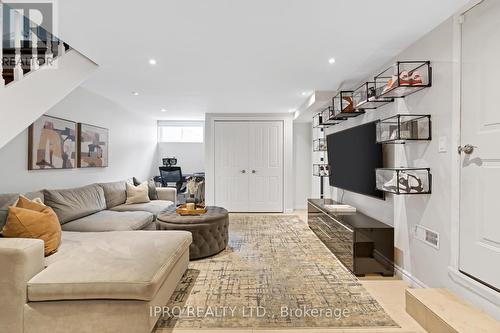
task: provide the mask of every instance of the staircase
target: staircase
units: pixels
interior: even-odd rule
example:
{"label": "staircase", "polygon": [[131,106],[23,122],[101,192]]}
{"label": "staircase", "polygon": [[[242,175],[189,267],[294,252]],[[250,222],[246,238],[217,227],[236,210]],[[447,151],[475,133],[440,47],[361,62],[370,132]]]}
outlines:
{"label": "staircase", "polygon": [[13,18],[14,32],[3,32],[3,22],[0,21],[0,33],[2,40],[0,51],[0,149],[33,122],[85,81],[98,67],[94,62],[55,36],[50,32],[30,21],[19,12],[0,1],[0,19],[7,12]]}
{"label": "staircase", "polygon": [[406,289],[406,312],[412,316],[427,332],[432,333],[496,333],[500,332],[500,323],[485,313],[467,303],[446,289],[435,289],[431,288],[427,289]]}

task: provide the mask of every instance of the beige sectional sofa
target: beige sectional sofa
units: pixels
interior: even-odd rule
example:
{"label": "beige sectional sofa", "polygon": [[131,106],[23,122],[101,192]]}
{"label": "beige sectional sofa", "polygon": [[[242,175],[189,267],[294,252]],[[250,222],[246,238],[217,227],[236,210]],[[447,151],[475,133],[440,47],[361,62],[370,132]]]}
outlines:
{"label": "beige sectional sofa", "polygon": [[[14,239],[0,238],[0,320],[0,332],[151,332],[158,318],[151,315],[150,306],[165,306],[187,267],[189,260],[189,247],[192,241],[191,233],[182,231],[156,231],[155,216],[175,203],[175,189],[159,189],[159,199],[149,203],[127,206],[122,191],[126,185],[117,183],[95,184],[76,189],[62,190],[48,190],[27,194],[28,198],[41,197],[47,205],[52,207],[62,223],[62,242],[56,254],[44,257],[43,241],[34,239]],[[19,195],[0,195],[0,223],[5,214],[6,207]]]}

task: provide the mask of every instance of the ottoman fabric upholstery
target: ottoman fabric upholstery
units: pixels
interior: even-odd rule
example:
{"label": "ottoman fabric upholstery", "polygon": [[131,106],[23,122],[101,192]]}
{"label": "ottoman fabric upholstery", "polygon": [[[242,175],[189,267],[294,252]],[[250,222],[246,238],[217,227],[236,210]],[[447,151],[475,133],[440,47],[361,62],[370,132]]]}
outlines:
{"label": "ottoman fabric upholstery", "polygon": [[229,219],[227,210],[220,207],[207,207],[207,213],[199,216],[180,216],[172,209],[158,216],[159,230],[183,230],[192,232],[193,241],[190,247],[190,259],[198,259],[210,256],[218,253],[226,248],[228,241],[228,235]]}

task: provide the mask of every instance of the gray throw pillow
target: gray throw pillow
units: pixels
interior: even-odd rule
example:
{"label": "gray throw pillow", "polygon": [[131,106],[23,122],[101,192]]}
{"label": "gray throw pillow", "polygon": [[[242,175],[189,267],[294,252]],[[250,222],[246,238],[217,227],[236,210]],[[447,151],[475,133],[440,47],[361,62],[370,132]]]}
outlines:
{"label": "gray throw pillow", "polygon": [[120,181],[116,182],[104,183],[97,184],[103,188],[106,201],[107,209],[110,209],[119,205],[124,204],[127,198],[126,193],[126,181]]}
{"label": "gray throw pillow", "polygon": [[[150,200],[158,200],[158,196],[156,188],[156,185],[153,179],[149,179],[148,182],[148,195]],[[133,185],[136,186],[140,185],[143,182],[141,182],[135,177],[133,177]]]}

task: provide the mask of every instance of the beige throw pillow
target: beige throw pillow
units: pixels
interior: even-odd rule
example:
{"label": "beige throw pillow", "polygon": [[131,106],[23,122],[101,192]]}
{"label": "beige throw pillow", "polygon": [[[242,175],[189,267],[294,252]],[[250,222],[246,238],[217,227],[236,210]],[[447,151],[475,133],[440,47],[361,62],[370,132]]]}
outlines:
{"label": "beige throw pillow", "polygon": [[125,204],[128,205],[132,204],[145,203],[150,202],[149,196],[148,193],[148,184],[149,183],[145,182],[137,186],[127,183],[126,184],[127,199]]}

